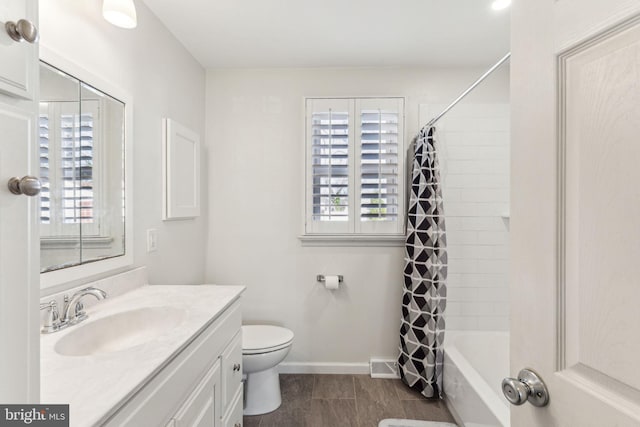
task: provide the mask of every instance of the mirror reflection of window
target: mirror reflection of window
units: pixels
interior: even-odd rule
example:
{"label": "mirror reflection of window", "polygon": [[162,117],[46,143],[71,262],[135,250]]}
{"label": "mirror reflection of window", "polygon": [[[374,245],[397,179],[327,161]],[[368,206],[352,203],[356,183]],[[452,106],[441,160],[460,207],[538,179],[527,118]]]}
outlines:
{"label": "mirror reflection of window", "polygon": [[45,272],[124,254],[124,104],[103,92],[45,63],[41,63],[41,89],[39,119],[40,178],[42,183],[40,199],[41,272]]}
{"label": "mirror reflection of window", "polygon": [[[100,232],[100,224],[94,219],[94,208],[99,208],[94,193],[99,193],[99,181],[96,177],[101,171],[95,170],[94,159],[101,157],[96,152],[99,146],[100,133],[98,117],[100,113],[99,100],[82,100],[82,113],[77,103],[44,101],[40,102],[39,128],[40,138],[40,175],[42,184],[40,213],[41,236],[74,236],[78,231],[68,225],[82,223],[84,236],[91,235],[98,236]],[[52,195],[52,188],[56,193]]]}

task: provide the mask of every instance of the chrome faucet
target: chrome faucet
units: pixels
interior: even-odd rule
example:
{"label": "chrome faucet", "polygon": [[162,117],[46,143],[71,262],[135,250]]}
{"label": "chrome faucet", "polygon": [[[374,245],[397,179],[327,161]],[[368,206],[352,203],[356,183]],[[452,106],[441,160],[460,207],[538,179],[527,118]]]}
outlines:
{"label": "chrome faucet", "polygon": [[72,325],[80,322],[88,318],[81,300],[85,295],[91,295],[100,300],[107,298],[107,293],[100,289],[93,287],[89,287],[80,290],[73,294],[74,295],[70,298],[65,294],[64,301],[64,308],[61,323]]}
{"label": "chrome faucet", "polygon": [[68,326],[65,322],[64,324],[60,321],[56,301],[52,300],[47,303],[40,304],[40,310],[47,310],[47,314],[46,319],[41,329],[41,333],[46,334],[55,332]]}

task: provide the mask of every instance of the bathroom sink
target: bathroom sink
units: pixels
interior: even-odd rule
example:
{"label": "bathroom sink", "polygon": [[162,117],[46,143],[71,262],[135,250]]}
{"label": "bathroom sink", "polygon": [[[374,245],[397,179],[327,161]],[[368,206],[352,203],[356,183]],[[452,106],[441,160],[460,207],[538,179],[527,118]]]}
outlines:
{"label": "bathroom sink", "polygon": [[185,318],[186,310],[172,307],[145,307],[117,313],[92,321],[69,327],[73,329],[55,344],[55,351],[59,354],[69,356],[87,356],[121,351],[152,341],[176,327],[180,325]]}

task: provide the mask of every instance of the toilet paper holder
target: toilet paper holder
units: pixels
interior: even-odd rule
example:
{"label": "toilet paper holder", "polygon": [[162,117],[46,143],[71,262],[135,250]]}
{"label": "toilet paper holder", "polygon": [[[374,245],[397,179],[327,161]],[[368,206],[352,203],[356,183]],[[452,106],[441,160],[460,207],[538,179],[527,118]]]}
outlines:
{"label": "toilet paper holder", "polygon": [[[319,282],[325,282],[325,275],[317,275],[316,280]],[[343,283],[343,275],[338,275],[338,281],[339,283]]]}

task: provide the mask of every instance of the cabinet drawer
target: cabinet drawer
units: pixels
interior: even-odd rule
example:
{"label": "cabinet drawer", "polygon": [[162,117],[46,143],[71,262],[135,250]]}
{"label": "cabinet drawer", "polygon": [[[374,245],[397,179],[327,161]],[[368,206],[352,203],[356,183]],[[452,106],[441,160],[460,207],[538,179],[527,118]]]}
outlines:
{"label": "cabinet drawer", "polygon": [[222,372],[222,412],[226,412],[231,401],[234,397],[241,385],[242,375],[242,336],[240,330],[231,341],[222,354],[222,362],[221,366]]}
{"label": "cabinet drawer", "polygon": [[222,427],[243,427],[243,395],[241,387],[234,397],[229,407],[228,411],[222,421]]}

